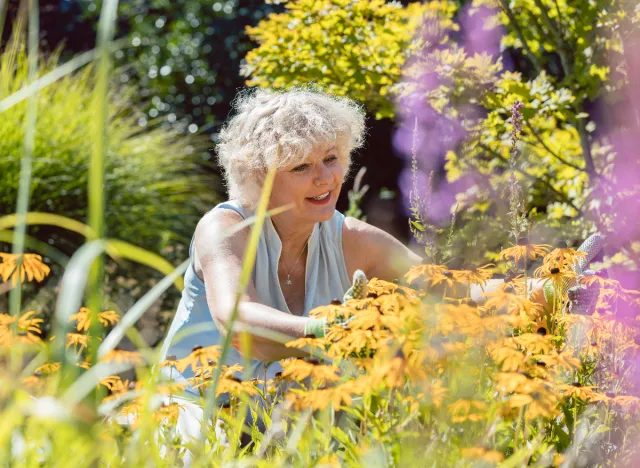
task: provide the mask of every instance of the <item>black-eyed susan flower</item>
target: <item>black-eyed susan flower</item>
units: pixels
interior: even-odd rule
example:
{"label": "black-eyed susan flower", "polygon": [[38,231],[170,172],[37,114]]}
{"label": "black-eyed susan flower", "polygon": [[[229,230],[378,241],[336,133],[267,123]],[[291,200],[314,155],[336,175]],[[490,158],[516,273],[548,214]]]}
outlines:
{"label": "black-eyed susan flower", "polygon": [[513,262],[517,262],[521,259],[531,260],[532,261],[547,254],[551,246],[547,244],[519,244],[503,250],[499,254],[499,258],[502,260],[512,260]]}
{"label": "black-eyed susan flower", "polygon": [[339,369],[332,365],[323,365],[316,359],[307,360],[294,358],[280,361],[283,368],[282,374],[282,378],[294,380],[301,382],[309,378],[313,382],[320,385],[326,385],[327,383],[336,382],[340,377]]}
{"label": "black-eyed susan flower", "polygon": [[41,334],[41,330],[40,326],[44,321],[42,318],[36,317],[36,312],[30,311],[24,314],[19,318],[18,323],[18,330],[36,334]]}
{"label": "black-eyed susan flower", "polygon": [[336,412],[344,405],[351,405],[354,395],[362,388],[357,380],[351,380],[339,385],[323,388],[309,390],[295,389],[291,389],[284,397],[293,405],[296,410],[300,410],[310,408],[313,410],[322,410],[331,405]]}
{"label": "black-eyed susan flower", "polygon": [[572,270],[567,268],[549,267],[549,265],[544,264],[534,271],[534,276],[543,280],[542,287],[544,287],[547,283],[551,283],[559,287],[565,282],[576,278],[577,274]]}
{"label": "black-eyed susan flower", "polygon": [[105,354],[100,360],[102,362],[110,362],[130,364],[134,365],[138,365],[143,364],[144,360],[140,352],[134,351],[118,350],[114,349]]}
{"label": "black-eyed susan flower", "polygon": [[549,269],[554,267],[565,268],[570,268],[578,262],[587,257],[587,252],[572,249],[567,247],[556,248],[545,255],[543,262]]}
{"label": "black-eyed susan flower", "polygon": [[61,363],[59,362],[48,362],[38,367],[34,372],[35,373],[47,374],[51,374],[59,371],[61,367]]}
{"label": "black-eyed susan flower", "polygon": [[[91,309],[82,306],[79,312],[70,316],[68,321],[77,321],[77,325],[76,327],[77,331],[85,331],[89,330],[91,323]],[[98,319],[101,324],[105,326],[114,326],[120,319],[119,313],[109,310],[98,313]]]}
{"label": "black-eyed susan flower", "polygon": [[67,333],[66,338],[66,348],[74,347],[73,348],[75,352],[79,352],[87,348],[88,344],[90,340],[90,337],[86,335],[78,333]]}
{"label": "black-eyed susan flower", "polygon": [[372,278],[368,284],[368,294],[377,297],[388,295],[397,294],[410,297],[414,296],[418,296],[418,292],[416,290],[376,278]]}
{"label": "black-eyed susan flower", "polygon": [[160,363],[159,366],[161,368],[177,368],[178,358],[174,355],[168,355],[165,360]]}
{"label": "black-eyed susan flower", "polygon": [[487,405],[483,401],[464,399],[459,399],[448,406],[447,409],[451,417],[451,422],[458,423],[467,421],[476,422],[486,418],[487,410]]}
{"label": "black-eyed susan flower", "polygon": [[501,366],[502,371],[507,372],[514,372],[518,370],[525,361],[525,357],[521,351],[512,346],[506,346],[502,344],[491,343],[488,347],[489,354],[493,360],[497,364]]}
{"label": "black-eyed susan flower", "polygon": [[122,381],[121,377],[114,375],[101,379],[98,384],[101,385],[107,388],[108,390],[112,391],[115,389],[117,392],[117,389],[121,388],[123,382]]}
{"label": "black-eyed susan flower", "polygon": [[42,262],[42,257],[37,254],[31,254],[27,253],[20,255],[5,253],[0,253],[0,259],[3,261],[0,264],[0,276],[5,283],[11,278],[12,285],[16,285],[19,279],[23,283],[26,275],[28,281],[32,281],[34,278],[37,282],[41,282],[50,272],[50,268],[46,264]]}
{"label": "black-eyed susan flower", "polygon": [[500,463],[504,460],[504,456],[502,453],[495,450],[488,450],[484,448],[480,447],[470,447],[468,448],[463,448],[461,451],[461,455],[466,458],[477,460],[482,460],[487,463],[496,464]]}
{"label": "black-eyed susan flower", "polygon": [[410,284],[414,282],[417,279],[422,277],[427,282],[433,275],[441,273],[449,269],[446,265],[423,264],[412,267],[405,275],[405,280]]}
{"label": "black-eyed susan flower", "polygon": [[175,402],[167,403],[163,402],[160,407],[153,412],[152,416],[154,420],[160,423],[165,424],[169,424],[173,425],[177,422],[180,412],[180,410],[186,407],[186,405]]}
{"label": "black-eyed susan flower", "polygon": [[587,402],[592,400],[594,396],[594,389],[598,387],[594,386],[585,386],[578,382],[575,382],[571,384],[565,384],[557,385],[556,389],[561,392],[563,396],[569,398],[569,397],[583,401],[583,402]]}
{"label": "black-eyed susan flower", "polygon": [[552,342],[553,337],[549,335],[543,336],[537,333],[526,333],[507,339],[521,347],[529,354],[548,354],[554,347],[553,340]]}
{"label": "black-eyed susan flower", "polygon": [[478,285],[484,288],[488,280],[492,278],[493,273],[488,269],[496,266],[493,264],[487,264],[480,267],[461,270],[451,270],[454,276],[459,282],[471,285]]}
{"label": "black-eyed susan flower", "polygon": [[509,405],[513,408],[518,408],[526,406],[525,415],[526,419],[543,418],[550,418],[556,415],[560,411],[557,407],[558,401],[558,396],[553,392],[548,390],[541,385],[536,389],[527,394],[515,394],[509,398]]}
{"label": "black-eyed susan flower", "polygon": [[199,346],[195,346],[190,354],[184,358],[179,360],[176,367],[180,372],[184,372],[184,370],[190,366],[195,371],[200,366],[210,366],[216,364],[221,354],[221,347],[217,345],[207,347]]}
{"label": "black-eyed susan flower", "polygon": [[258,389],[255,382],[251,381],[244,381],[236,377],[221,378],[218,383],[218,387],[215,394],[219,395],[224,393],[228,393],[236,397],[239,397],[243,395],[253,396],[258,394]]}

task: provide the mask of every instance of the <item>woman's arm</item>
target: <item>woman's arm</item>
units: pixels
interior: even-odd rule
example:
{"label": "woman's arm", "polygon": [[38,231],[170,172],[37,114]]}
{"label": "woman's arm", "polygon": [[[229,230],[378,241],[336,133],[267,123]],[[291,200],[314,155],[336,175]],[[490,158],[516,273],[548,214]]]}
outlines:
{"label": "woman's arm", "polygon": [[[423,263],[423,259],[389,234],[376,227],[351,217],[347,217],[344,222],[343,233],[343,246],[348,269],[350,275],[358,268],[364,271],[368,278],[376,277],[384,280],[391,281],[403,278],[404,274],[413,266]],[[501,279],[490,279],[483,289],[477,285],[472,285],[470,293],[472,300],[479,304],[483,304],[491,293],[505,282]],[[536,279],[529,279],[528,284],[531,300],[547,308],[541,286],[541,281]],[[463,286],[458,289],[466,293],[467,287]]]}
{"label": "woman's arm", "polygon": [[[195,236],[196,255],[201,268],[206,291],[207,302],[214,321],[221,332],[225,337],[234,307],[241,273],[243,256],[250,233],[250,226],[222,240],[220,235],[243,220],[237,213],[229,210],[215,210],[201,220],[196,229]],[[232,346],[241,352],[239,328],[249,329],[251,339],[251,358],[267,362],[293,356],[305,356],[309,354],[293,348],[288,348],[278,342],[267,339],[251,332],[251,328],[283,334],[295,339],[304,336],[305,323],[310,319],[293,315],[258,303],[257,291],[251,281],[240,302],[238,309],[239,313],[232,337]]]}
{"label": "woman's arm", "polygon": [[343,249],[349,275],[351,276],[356,269],[364,271],[368,278],[376,277],[388,281],[392,281],[403,278],[404,274],[413,266],[423,263],[423,259],[390,234],[374,226],[351,217],[346,217],[343,224]]}

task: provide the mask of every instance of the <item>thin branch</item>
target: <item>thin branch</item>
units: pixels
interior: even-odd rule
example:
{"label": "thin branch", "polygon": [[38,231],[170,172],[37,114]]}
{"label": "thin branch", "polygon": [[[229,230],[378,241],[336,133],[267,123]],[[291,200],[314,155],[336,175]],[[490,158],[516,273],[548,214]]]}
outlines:
{"label": "thin branch", "polygon": [[[527,126],[531,133],[536,139],[550,155],[557,159],[562,163],[575,169],[581,171],[586,171],[586,168],[582,168],[566,160],[550,149],[546,144],[536,132],[532,126],[527,122]],[[534,146],[531,142],[524,142],[530,145],[530,146]]]}
{"label": "thin branch", "polygon": [[[566,195],[558,190],[547,180],[541,177],[537,177],[528,173],[519,167],[515,169],[526,177],[535,181],[539,181],[543,183],[546,187],[556,194],[563,201],[571,206],[580,216],[583,215],[583,211],[575,205],[573,201]],[[499,153],[484,144],[480,143],[479,146],[492,154],[498,158],[508,164],[508,159]]]}
{"label": "thin branch", "polygon": [[549,16],[546,8],[543,4],[541,0],[534,0],[536,5],[540,8],[544,20],[550,30],[556,41],[557,51],[560,57],[566,78],[572,73],[573,68],[567,53],[567,45],[561,32],[558,28],[558,26]]}
{"label": "thin branch", "polygon": [[535,68],[538,73],[542,72],[542,67],[536,56],[532,51],[527,42],[524,36],[523,30],[517,20],[513,12],[508,4],[508,0],[499,0],[503,8],[514,28],[523,46],[528,53]]}
{"label": "thin branch", "polygon": [[586,127],[585,119],[577,119],[576,126],[580,139],[581,145],[583,152],[583,156],[585,160],[585,168],[590,177],[599,178],[599,174],[596,171],[595,166],[591,152],[591,144],[589,140],[588,133]]}

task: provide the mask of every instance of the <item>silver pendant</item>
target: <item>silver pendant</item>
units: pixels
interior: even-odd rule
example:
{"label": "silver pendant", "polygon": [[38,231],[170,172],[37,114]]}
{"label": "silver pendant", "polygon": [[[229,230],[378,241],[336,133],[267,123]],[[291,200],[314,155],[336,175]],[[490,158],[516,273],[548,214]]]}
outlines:
{"label": "silver pendant", "polygon": [[288,277],[285,281],[285,284],[288,286],[292,284],[292,282]]}

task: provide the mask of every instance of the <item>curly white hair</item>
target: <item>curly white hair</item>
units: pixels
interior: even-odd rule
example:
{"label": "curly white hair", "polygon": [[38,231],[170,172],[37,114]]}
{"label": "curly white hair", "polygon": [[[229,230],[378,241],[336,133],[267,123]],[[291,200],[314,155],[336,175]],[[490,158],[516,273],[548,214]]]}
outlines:
{"label": "curly white hair", "polygon": [[223,169],[230,198],[252,208],[257,204],[268,168],[274,165],[279,170],[305,162],[311,152],[328,144],[337,144],[338,157],[346,175],[350,168],[352,152],[363,145],[366,134],[364,106],[349,98],[337,96],[320,91],[311,85],[293,87],[286,90],[277,90],[269,88],[243,88],[230,105],[236,112],[234,116],[227,120],[219,133],[216,149],[219,163]]}

